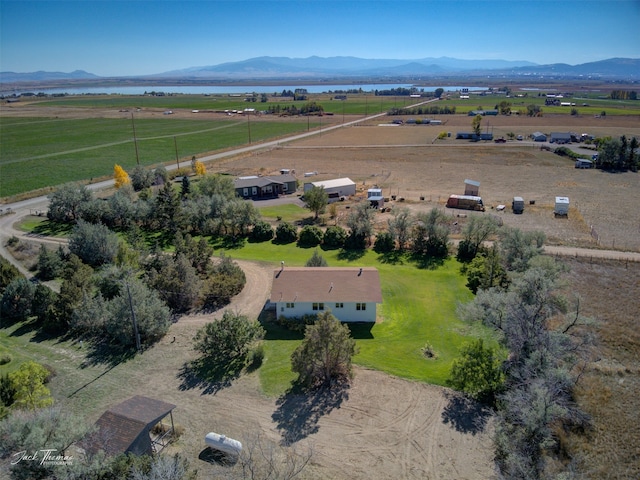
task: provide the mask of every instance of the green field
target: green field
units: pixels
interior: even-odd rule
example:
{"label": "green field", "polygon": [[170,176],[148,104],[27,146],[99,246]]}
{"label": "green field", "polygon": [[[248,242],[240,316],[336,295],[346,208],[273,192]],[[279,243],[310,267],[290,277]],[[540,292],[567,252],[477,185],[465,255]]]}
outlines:
{"label": "green field", "polygon": [[[81,119],[29,118],[14,118],[0,117],[0,142],[2,146],[0,154],[0,198],[70,182],[111,177],[116,163],[127,170],[135,166],[138,158],[141,165],[156,165],[175,161],[177,148],[179,158],[186,163],[193,156],[249,143],[249,131],[246,120],[213,121],[209,120],[185,120],[169,118],[135,120],[137,155],[131,118],[113,119],[103,118]],[[280,122],[275,120],[268,122],[256,122],[251,125],[251,142],[258,142],[304,131],[319,124],[316,120],[310,126],[305,122]]]}

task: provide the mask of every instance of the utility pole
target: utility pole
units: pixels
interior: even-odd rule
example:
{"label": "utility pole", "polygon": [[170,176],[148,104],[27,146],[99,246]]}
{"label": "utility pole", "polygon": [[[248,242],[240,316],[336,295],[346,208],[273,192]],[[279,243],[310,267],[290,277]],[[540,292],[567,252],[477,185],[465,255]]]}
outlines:
{"label": "utility pole", "polygon": [[177,145],[177,141],[175,135],[174,138],[174,144],[176,159],[177,166],[178,170],[180,169],[179,162],[178,152]]}
{"label": "utility pole", "polygon": [[131,294],[129,284],[128,282],[125,282],[127,289],[128,296],[131,313],[133,327],[137,351],[141,352],[141,344],[139,332],[136,318]]}
{"label": "utility pole", "polygon": [[250,119],[250,115],[247,111],[247,116],[248,134],[248,143],[251,144],[251,134]]}
{"label": "utility pole", "polygon": [[132,127],[133,131],[134,143],[135,148],[137,165],[140,165],[139,158],[138,148],[137,143],[136,133],[134,119],[134,115],[132,111],[131,113]]}

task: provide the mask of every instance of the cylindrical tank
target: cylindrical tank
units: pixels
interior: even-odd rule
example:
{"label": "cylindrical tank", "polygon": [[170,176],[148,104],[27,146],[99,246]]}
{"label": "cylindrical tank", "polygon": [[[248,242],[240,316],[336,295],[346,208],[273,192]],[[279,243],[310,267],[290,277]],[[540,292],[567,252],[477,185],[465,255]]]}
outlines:
{"label": "cylindrical tank", "polygon": [[212,448],[228,454],[235,455],[239,455],[242,450],[242,446],[241,442],[225,436],[213,432],[209,432],[205,437],[205,442],[208,446]]}

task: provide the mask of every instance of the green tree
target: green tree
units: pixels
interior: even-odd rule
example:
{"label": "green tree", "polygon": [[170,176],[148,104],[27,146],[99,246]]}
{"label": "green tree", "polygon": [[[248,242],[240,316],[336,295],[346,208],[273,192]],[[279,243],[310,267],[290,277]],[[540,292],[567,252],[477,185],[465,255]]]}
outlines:
{"label": "green tree", "polygon": [[493,404],[496,396],[502,389],[505,377],[502,368],[502,362],[494,349],[490,347],[485,347],[481,338],[473,342],[462,345],[460,357],[454,360],[447,383],[453,388],[462,392],[472,398]]}
{"label": "green tree", "polygon": [[376,253],[383,254],[391,252],[395,249],[395,243],[391,233],[387,232],[380,232],[376,237],[375,243],[373,248]]}
{"label": "green tree", "polygon": [[5,289],[0,300],[0,325],[5,326],[10,323],[26,320],[31,314],[31,310],[33,299],[35,292],[35,285],[23,277],[17,277]]}
{"label": "green tree", "polygon": [[530,260],[541,253],[543,249],[545,238],[545,234],[539,231],[525,232],[515,228],[502,228],[500,232],[499,251],[505,267],[508,271],[524,272],[528,268]]}
{"label": "green tree", "polygon": [[74,222],[80,218],[80,212],[81,206],[93,200],[93,193],[81,184],[70,183],[62,186],[49,196],[49,207],[47,213],[48,219],[57,222],[69,223]]}
{"label": "green tree", "polygon": [[313,255],[309,258],[305,264],[306,267],[324,267],[328,266],[328,264],[326,260],[319,252],[317,248],[314,251]]}
{"label": "green tree", "polygon": [[262,242],[271,240],[274,236],[274,232],[272,227],[267,221],[260,220],[254,224],[251,234],[252,239],[257,242]]}
{"label": "green tree", "polygon": [[129,174],[131,181],[132,188],[136,191],[140,191],[147,188],[151,187],[154,181],[154,173],[151,171],[140,165],[136,165]]}
{"label": "green tree", "polygon": [[194,348],[214,364],[231,364],[244,366],[252,349],[264,338],[265,331],[257,320],[250,320],[245,316],[226,310],[220,320],[208,323],[198,331],[194,339]]}
{"label": "green tree", "polygon": [[425,256],[437,258],[445,258],[448,254],[449,232],[446,215],[436,208],[434,208],[427,213],[422,212],[417,215],[412,234],[412,253],[417,256]]}
{"label": "green tree", "polygon": [[124,346],[136,346],[136,339],[134,333],[132,309],[134,313],[141,345],[151,345],[165,335],[171,323],[171,316],[169,308],[162,302],[157,293],[138,280],[134,280],[122,288],[120,294],[107,303],[107,309],[109,313],[106,323],[106,330],[109,336]]}
{"label": "green tree", "polygon": [[221,255],[220,260],[213,269],[211,274],[204,280],[203,299],[205,307],[210,308],[219,308],[229,303],[232,297],[240,293],[244,288],[246,281],[246,277],[243,270],[228,256]]}
{"label": "green tree", "polygon": [[299,234],[298,245],[302,247],[314,247],[322,243],[323,237],[323,232],[318,226],[314,225],[307,225],[302,228]]}
{"label": "green tree", "polygon": [[59,256],[58,251],[46,247],[45,244],[41,244],[37,262],[38,278],[44,281],[52,280],[61,274],[63,266],[63,259]]}
{"label": "green tree", "polygon": [[324,188],[320,186],[314,186],[308,190],[304,192],[304,201],[306,208],[309,208],[314,214],[314,219],[317,219],[320,213],[323,213],[328,203],[328,195]]}
{"label": "green tree", "polygon": [[486,290],[494,287],[498,287],[505,289],[509,283],[508,275],[502,265],[500,257],[497,250],[497,246],[495,244],[492,248],[482,254],[478,255],[463,269],[467,277],[467,282],[466,286],[475,294],[479,289]]}
{"label": "green tree", "polygon": [[442,88],[437,88],[434,92],[434,96],[437,98],[441,98],[444,92],[444,89]]}
{"label": "green tree", "polygon": [[410,211],[407,207],[402,207],[397,209],[394,208],[392,214],[392,219],[388,219],[389,232],[392,236],[392,238],[398,242],[398,248],[402,251],[404,250],[409,239],[413,220],[411,216]]}
{"label": "green tree", "polygon": [[113,262],[118,251],[118,237],[104,225],[100,224],[92,224],[79,219],[69,239],[69,250],[80,258],[86,264],[96,267]]}
{"label": "green tree", "polygon": [[323,245],[328,248],[342,248],[344,244],[347,237],[347,233],[342,227],[335,225],[337,226],[329,226],[325,231],[323,238]]}
{"label": "green tree", "polygon": [[370,238],[373,233],[373,221],[377,210],[370,207],[369,202],[361,202],[356,207],[351,209],[347,217],[346,223],[350,233],[345,245],[353,249],[363,249],[368,245]]}
{"label": "green tree", "polygon": [[22,276],[22,275],[18,269],[6,259],[2,256],[0,256],[0,295],[2,295],[7,287],[13,280]]}
{"label": "green tree", "polygon": [[308,387],[329,387],[336,382],[340,383],[348,381],[352,376],[352,358],[358,351],[355,340],[351,337],[349,328],[338,321],[328,310],[318,315],[317,321],[312,325],[307,325],[305,332],[305,338],[292,354],[292,370],[299,375],[298,382]]}
{"label": "green tree", "polygon": [[220,195],[227,199],[232,199],[236,197],[235,187],[232,179],[229,175],[213,174],[208,174],[199,179],[197,183],[197,189],[200,194],[206,196],[211,197],[214,195]]}
{"label": "green tree", "polygon": [[53,398],[49,390],[45,385],[45,381],[49,375],[49,371],[41,365],[33,361],[29,361],[22,364],[18,370],[9,374],[12,383],[15,389],[14,404],[17,408],[20,408],[33,410],[45,407],[53,404]]}
{"label": "green tree", "polygon": [[275,240],[277,243],[286,244],[296,241],[297,237],[297,230],[295,226],[286,222],[281,222],[276,229]]}
{"label": "green tree", "polygon": [[498,223],[492,216],[477,216],[475,215],[470,217],[467,223],[463,229],[463,238],[459,245],[457,258],[461,261],[468,261],[473,259],[481,250],[482,244],[498,231]]}

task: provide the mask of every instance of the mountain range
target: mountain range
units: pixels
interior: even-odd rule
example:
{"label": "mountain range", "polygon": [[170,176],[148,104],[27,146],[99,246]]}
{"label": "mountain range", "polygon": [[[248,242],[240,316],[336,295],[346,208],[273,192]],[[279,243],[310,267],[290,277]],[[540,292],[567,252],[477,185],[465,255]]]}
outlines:
{"label": "mountain range", "polygon": [[[150,75],[122,77],[139,80],[170,80],[193,81],[216,80],[226,81],[237,80],[324,80],[387,78],[421,78],[451,76],[484,76],[495,77],[540,76],[557,78],[577,77],[607,80],[640,80],[640,59],[616,58],[574,65],[564,63],[541,65],[526,61],[488,60],[465,60],[446,57],[430,57],[414,60],[382,59],[366,59],[348,56],[295,58],[263,56],[236,62],[229,62],[216,65],[193,67]],[[86,80],[93,81],[114,77],[101,77],[82,70],[78,70],[69,73],[40,71],[28,73],[0,72],[0,83],[34,82],[72,80]]]}

